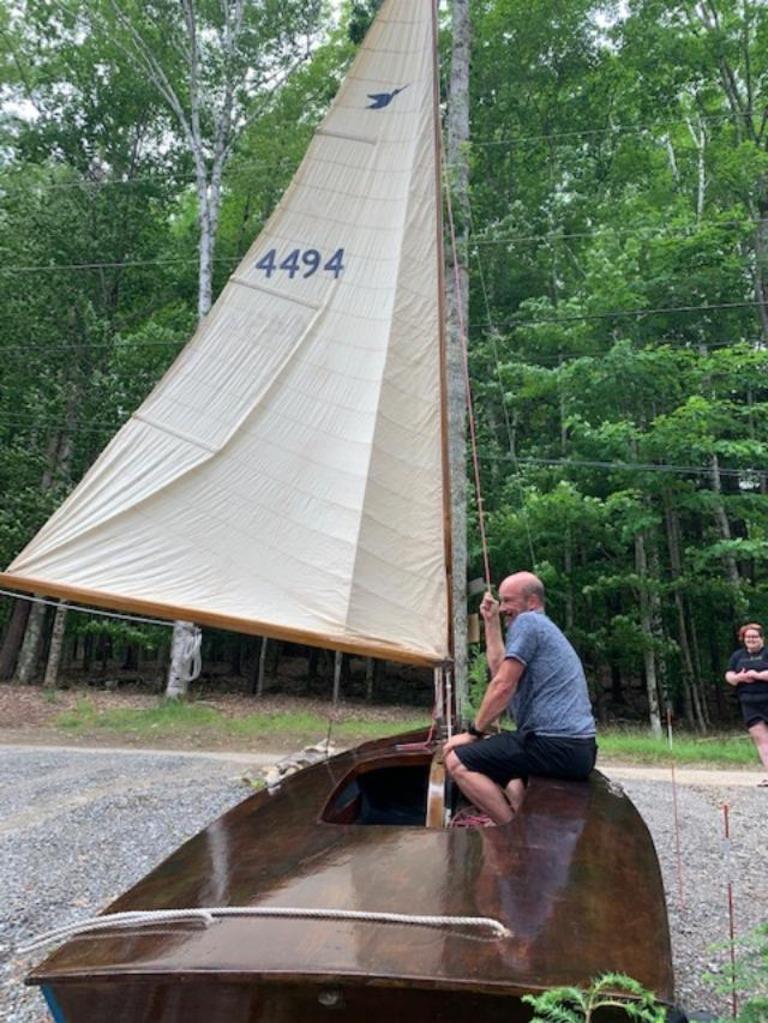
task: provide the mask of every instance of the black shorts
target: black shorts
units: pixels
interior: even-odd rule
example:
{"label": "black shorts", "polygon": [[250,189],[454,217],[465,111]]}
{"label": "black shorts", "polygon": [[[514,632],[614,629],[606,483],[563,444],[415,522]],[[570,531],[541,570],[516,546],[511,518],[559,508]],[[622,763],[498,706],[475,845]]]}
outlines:
{"label": "black shorts", "polygon": [[748,728],[761,721],[768,723],[768,694],[755,694],[747,693],[740,696],[740,705],[744,721],[747,728]]}
{"label": "black shorts", "polygon": [[454,751],[465,768],[485,775],[503,787],[514,778],[527,779],[529,775],[534,775],[573,780],[585,780],[595,765],[597,750],[596,740],[592,738],[571,738],[538,736],[534,733],[521,734],[505,731],[480,741],[456,747]]}

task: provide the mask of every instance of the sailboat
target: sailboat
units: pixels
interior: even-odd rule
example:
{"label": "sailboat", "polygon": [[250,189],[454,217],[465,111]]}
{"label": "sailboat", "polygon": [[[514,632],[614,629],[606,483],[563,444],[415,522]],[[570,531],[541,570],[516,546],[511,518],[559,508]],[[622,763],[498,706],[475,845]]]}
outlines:
{"label": "sailboat", "polygon": [[[178,619],[433,668],[441,706],[450,703],[449,512],[447,474],[435,0],[386,0],[286,194],[176,363],[42,530],[0,578],[5,586],[68,600]],[[532,778],[521,811],[508,826],[448,828],[456,796],[447,788],[438,745],[421,733],[368,743],[289,777],[277,790],[256,793],[199,833],[92,921],[59,932],[63,944],[27,978],[41,987],[57,1023],[95,1021],[271,1023],[432,1018],[446,1023],[480,1017],[487,1023],[530,1018],[521,996],[562,984],[584,984],[603,971],[625,971],[671,1005],[673,982],[665,902],[656,855],[646,827],[623,792],[596,773],[584,784]]]}

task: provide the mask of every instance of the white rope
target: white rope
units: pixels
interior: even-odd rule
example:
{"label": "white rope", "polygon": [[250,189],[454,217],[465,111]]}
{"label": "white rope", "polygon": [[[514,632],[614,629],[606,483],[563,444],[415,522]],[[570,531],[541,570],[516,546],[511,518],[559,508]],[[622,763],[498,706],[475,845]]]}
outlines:
{"label": "white rope", "polygon": [[[67,610],[136,623],[160,626],[173,628],[174,623],[170,621],[139,617],[74,605],[67,603]],[[60,607],[62,602],[28,595],[0,588],[0,595],[33,603],[56,607]]]}
{"label": "white rope", "polygon": [[138,927],[177,922],[198,922],[207,927],[212,925],[216,919],[265,917],[275,918],[346,920],[428,927],[432,928],[449,927],[486,928],[497,938],[511,937],[511,932],[499,921],[489,917],[417,915],[382,912],[369,912],[324,908],[290,908],[265,906],[267,907],[230,907],[126,912],[97,917],[68,925],[45,933],[18,948],[19,953],[25,955],[49,944],[58,943],[84,933],[94,933],[119,927]]}

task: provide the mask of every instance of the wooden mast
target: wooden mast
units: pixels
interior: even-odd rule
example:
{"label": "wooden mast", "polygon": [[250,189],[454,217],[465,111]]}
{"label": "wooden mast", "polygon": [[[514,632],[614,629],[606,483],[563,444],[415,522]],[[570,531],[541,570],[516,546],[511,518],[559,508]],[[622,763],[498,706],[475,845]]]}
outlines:
{"label": "wooden mast", "polygon": [[[444,231],[441,195],[442,137],[440,119],[440,97],[438,13],[439,0],[430,0],[432,8],[433,54],[433,113],[435,140],[434,156],[435,164],[438,298],[438,318],[440,362],[441,427],[443,474],[443,502],[446,588],[448,596],[447,611],[448,648],[454,668],[456,649],[454,572],[453,565],[455,539],[453,517],[453,485],[451,453],[451,430],[448,366],[448,351],[444,249]],[[444,709],[436,704],[436,712],[439,717]]]}
{"label": "wooden mast", "polygon": [[453,561],[453,608],[455,700],[457,716],[461,718],[468,694],[467,669],[467,616],[466,593],[467,569],[467,464],[466,453],[467,389],[465,359],[465,340],[462,336],[462,326],[468,323],[469,290],[468,269],[462,257],[466,251],[468,220],[467,204],[469,169],[464,144],[469,140],[469,70],[471,29],[468,0],[452,0],[453,40],[447,122],[447,189],[455,183],[459,203],[456,236],[456,252],[451,244],[448,249],[448,317],[449,329],[448,352],[448,399],[450,442],[450,468],[452,483]]}

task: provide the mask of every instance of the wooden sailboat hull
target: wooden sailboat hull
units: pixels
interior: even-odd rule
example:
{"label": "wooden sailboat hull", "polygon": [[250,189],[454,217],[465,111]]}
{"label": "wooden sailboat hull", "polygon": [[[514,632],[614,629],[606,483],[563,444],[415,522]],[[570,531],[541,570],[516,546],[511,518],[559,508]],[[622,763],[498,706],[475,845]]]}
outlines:
{"label": "wooden sailboat hull", "polygon": [[533,779],[518,818],[502,828],[448,829],[425,827],[431,754],[388,740],[367,744],[288,778],[277,792],[252,795],[186,843],[105,912],[247,905],[494,918],[510,929],[508,938],[449,925],[437,928],[374,921],[259,917],[220,920],[208,927],[184,922],[87,935],[70,940],[32,973],[27,982],[42,986],[58,1021],[200,1021],[236,1023],[304,1023],[324,1019],[377,1021],[429,1017],[450,1023],[478,1011],[486,1021],[530,1018],[520,994],[562,984],[584,984],[603,971],[625,971],[672,1004],[673,984],[665,902],[656,855],[648,831],[626,795],[596,771],[587,783]]}

